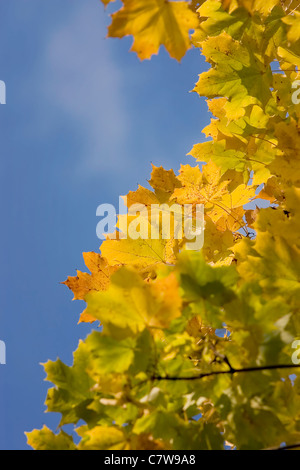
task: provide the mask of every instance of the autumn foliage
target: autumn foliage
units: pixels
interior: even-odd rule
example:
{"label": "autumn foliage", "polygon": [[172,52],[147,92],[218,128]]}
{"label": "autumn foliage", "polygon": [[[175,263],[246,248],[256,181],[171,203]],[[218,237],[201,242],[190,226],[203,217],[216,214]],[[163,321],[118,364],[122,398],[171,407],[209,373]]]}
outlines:
{"label": "autumn foliage", "polygon": [[[203,131],[208,140],[189,149],[196,166],[182,165],[179,174],[153,166],[149,189],[141,187],[127,195],[127,206],[134,204],[205,204],[205,241],[201,252],[185,250],[186,239],[135,240],[109,237],[101,245],[101,253],[84,253],[84,260],[90,273],[78,272],[76,277],[69,277],[65,283],[74,292],[74,299],[84,299],[87,305],[80,321],[101,323],[103,331],[93,331],[75,352],[73,366],[69,367],[59,360],[45,363],[46,378],[56,386],[49,390],[46,402],[48,411],[61,413],[61,425],[86,422],[75,429],[81,440],[75,445],[72,437],[61,430],[57,435],[47,428],[28,433],[28,442],[34,449],[223,449],[226,442],[227,448],[252,449],[300,445],[300,367],[292,362],[292,344],[300,333],[300,100],[292,99],[295,81],[300,80],[300,6],[297,0],[211,0],[203,1],[123,0],[123,6],[113,14],[107,34],[111,37],[133,36],[133,49],[140,59],[149,59],[163,44],[172,58],[180,60],[190,47],[198,48],[208,63],[207,71],[201,74],[193,91],[207,98],[208,109],[214,116]],[[259,209],[259,198],[270,202],[269,208]],[[253,209],[246,209],[246,204],[253,201]]]}

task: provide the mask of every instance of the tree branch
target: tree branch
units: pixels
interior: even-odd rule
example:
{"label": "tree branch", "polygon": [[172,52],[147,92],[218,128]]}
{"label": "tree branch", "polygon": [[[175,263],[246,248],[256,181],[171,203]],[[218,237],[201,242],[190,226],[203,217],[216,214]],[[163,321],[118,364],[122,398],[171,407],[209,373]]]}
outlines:
{"label": "tree branch", "polygon": [[263,450],[269,451],[272,450],[270,451],[286,450],[290,450],[300,448],[300,443],[296,444],[286,445],[279,447],[267,448]]}
{"label": "tree branch", "polygon": [[170,381],[197,380],[207,377],[218,375],[234,374],[238,373],[253,372],[269,370],[276,370],[285,369],[300,368],[300,363],[299,365],[291,364],[293,365],[285,364],[279,365],[262,366],[256,367],[250,367],[238,369],[232,368],[231,365],[229,370],[219,371],[214,371],[206,373],[203,373],[197,376],[185,377],[174,377],[164,376],[166,377],[158,376],[153,375],[152,380],[166,380]]}

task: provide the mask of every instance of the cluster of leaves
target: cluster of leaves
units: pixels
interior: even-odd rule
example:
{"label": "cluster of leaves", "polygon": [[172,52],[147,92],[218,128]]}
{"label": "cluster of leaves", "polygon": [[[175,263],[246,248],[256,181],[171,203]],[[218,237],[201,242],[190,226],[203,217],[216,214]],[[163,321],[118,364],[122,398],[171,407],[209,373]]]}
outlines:
{"label": "cluster of leaves", "polygon": [[[93,331],[74,354],[73,367],[66,366],[59,360],[45,364],[47,379],[56,386],[49,390],[46,402],[48,411],[61,413],[61,426],[83,420],[86,424],[75,429],[80,438],[79,445],[62,430],[56,435],[46,427],[28,434],[28,444],[37,449],[223,449],[225,444],[236,449],[259,449],[280,446],[283,442],[292,447],[300,442],[300,371],[291,361],[291,344],[300,332],[300,105],[292,102],[293,83],[300,78],[300,6],[297,0],[209,0],[205,1],[123,0],[123,7],[112,15],[109,37],[134,35],[133,49],[141,59],[148,58],[164,45],[172,57],[180,59],[192,44],[203,53],[211,67],[199,77],[195,92],[208,98],[208,107],[214,117],[204,131],[209,140],[194,146],[191,153],[203,166],[182,166],[179,175],[154,166],[150,182],[152,190],[141,187],[127,195],[127,205],[141,203],[147,207],[152,204],[203,204],[205,213],[205,242],[201,252],[186,251],[184,239],[125,239],[119,231],[102,244],[100,253],[84,253],[84,259],[91,274],[79,272],[64,283],[74,292],[74,298],[86,300],[87,307],[81,316],[81,322],[101,321],[102,332]],[[244,206],[258,197],[269,200],[270,208],[247,210]],[[118,227],[125,221],[119,216]]]}

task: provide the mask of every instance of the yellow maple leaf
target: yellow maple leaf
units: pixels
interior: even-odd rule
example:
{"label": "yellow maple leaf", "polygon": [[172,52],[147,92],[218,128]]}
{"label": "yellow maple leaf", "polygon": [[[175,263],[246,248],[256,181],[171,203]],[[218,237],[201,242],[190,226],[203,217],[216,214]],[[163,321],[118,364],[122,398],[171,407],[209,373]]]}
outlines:
{"label": "yellow maple leaf", "polygon": [[79,450],[96,450],[100,449],[109,450],[124,450],[129,449],[126,437],[122,431],[115,427],[97,426],[90,430],[89,430],[87,426],[83,426],[76,430],[79,435],[84,438],[79,445]]}
{"label": "yellow maple leaf", "polygon": [[[293,15],[288,15],[282,19],[283,22],[290,26],[289,30],[287,34],[288,40],[292,42],[295,42],[299,40],[300,19],[300,13],[294,10]],[[300,7],[298,4],[298,8]]]}
{"label": "yellow maple leaf", "polygon": [[140,185],[136,191],[130,191],[126,197],[126,204],[129,209],[133,204],[143,204],[147,207],[151,206],[153,204],[158,204],[159,202],[158,198],[157,197],[154,192],[148,189],[141,186]]}
{"label": "yellow maple leaf", "polygon": [[76,447],[71,437],[62,430],[58,434],[54,434],[45,424],[41,430],[35,430],[29,433],[24,433],[27,437],[27,442],[29,446],[36,450],[51,450],[55,451],[60,450],[76,450]]}
{"label": "yellow maple leaf", "polygon": [[175,189],[173,195],[180,204],[204,204],[205,212],[216,225],[219,230],[235,229],[239,229],[244,225],[243,221],[244,211],[242,206],[248,203],[255,195],[255,187],[242,184],[236,179],[235,186],[229,189],[229,185],[233,182],[232,178],[234,177],[232,173],[223,175],[219,167],[210,161],[207,165],[203,166],[201,174],[199,167],[192,168],[188,165],[181,167],[180,176],[177,178],[182,182],[182,187]]}
{"label": "yellow maple leaf", "polygon": [[180,182],[176,176],[173,170],[166,170],[162,167],[156,167],[153,165],[151,176],[149,183],[158,195],[160,198],[164,196],[171,195],[176,188],[181,186]]}
{"label": "yellow maple leaf", "polygon": [[172,58],[180,60],[191,46],[189,35],[189,31],[196,28],[199,24],[198,15],[190,8],[188,3],[184,1],[154,0],[124,0],[124,6],[117,12],[112,15],[112,22],[108,29],[108,35],[111,37],[123,37],[129,35],[134,35],[134,41],[131,50],[137,53],[139,58],[142,60],[151,58],[152,54],[157,54],[160,46],[164,45]]}
{"label": "yellow maple leaf", "polygon": [[233,234],[230,230],[221,231],[217,227],[208,217],[206,221],[205,228],[204,244],[202,252],[204,257],[207,262],[216,265],[230,265],[234,257],[232,250],[235,242]]}
{"label": "yellow maple leaf", "polygon": [[108,262],[100,254],[93,252],[83,253],[84,262],[92,274],[77,271],[77,277],[68,277],[67,280],[62,283],[68,286],[70,290],[74,293],[74,300],[84,300],[86,294],[92,290],[105,290],[108,288],[111,274],[118,268],[109,266]]}
{"label": "yellow maple leaf", "polygon": [[300,129],[298,124],[293,118],[288,122],[280,122],[275,127],[275,134],[278,140],[278,146],[281,152],[281,153],[277,155],[273,162],[268,166],[273,175],[277,176],[279,180],[285,182],[285,184],[299,186],[300,184]]}
{"label": "yellow maple leaf", "polygon": [[[69,276],[66,281],[62,282],[75,294],[73,300],[84,300],[86,295],[93,290],[100,291],[105,290],[108,288],[110,281],[110,277],[118,268],[118,266],[110,266],[105,258],[102,257],[99,253],[91,252],[83,253],[84,262],[92,274],[77,271],[77,276]],[[97,320],[83,311],[80,317],[79,323],[83,322],[87,322],[91,323]]]}
{"label": "yellow maple leaf", "polygon": [[272,203],[279,201],[277,202],[282,202],[285,198],[284,192],[279,180],[274,176],[272,176],[272,177],[268,179],[263,188],[258,195],[258,198],[270,201]]}
{"label": "yellow maple leaf", "polygon": [[300,189],[292,188],[285,192],[284,211],[279,207],[276,209],[272,208],[262,209],[259,213],[254,225],[257,235],[256,240],[252,241],[245,239],[234,248],[235,254],[238,261],[237,267],[240,274],[247,282],[257,280],[266,293],[283,297],[285,302],[289,303],[290,307],[296,307],[299,313],[300,273],[300,268],[299,215]]}
{"label": "yellow maple leaf", "polygon": [[158,265],[167,263],[172,264],[175,262],[175,250],[173,246],[174,242],[176,245],[176,240],[150,239],[151,229],[151,224],[146,222],[144,223],[147,224],[149,236],[147,239],[140,238],[136,240],[129,238],[123,238],[117,233],[113,234],[113,239],[108,236],[101,246],[101,251],[103,255],[109,259],[112,265],[129,265],[141,270],[147,269],[149,272],[153,268]]}
{"label": "yellow maple leaf", "polygon": [[[175,215],[172,211],[173,200],[171,202],[171,197],[175,189],[182,185],[172,169],[168,171],[162,168],[153,166],[151,177],[149,183],[155,191],[139,186],[136,191],[130,191],[124,199],[129,210],[128,214],[119,216],[117,226],[120,231],[107,236],[107,239],[102,243],[101,248],[102,255],[106,257],[112,266],[121,265],[131,265],[140,271],[149,273],[160,264],[174,264],[180,245],[184,242],[175,235],[176,228],[176,224],[174,220]],[[155,225],[152,219],[152,216],[162,217],[162,211],[167,217],[170,216],[170,236],[166,239],[162,234],[162,227],[160,217],[158,220],[160,224],[158,238],[152,236]],[[144,206],[144,211],[137,210],[138,215],[133,215],[129,212],[135,205],[140,205]],[[140,234],[139,239],[134,239],[130,233],[130,229],[133,224],[136,232]]]}
{"label": "yellow maple leaf", "polygon": [[[147,283],[142,280],[138,273],[126,268],[122,268],[112,276],[112,281],[108,290],[104,292],[92,292],[87,297],[87,313],[101,321],[104,327],[106,333],[117,327],[123,329],[126,335],[129,330],[134,333],[143,331],[144,327],[167,328],[172,320],[180,316],[181,300],[179,293],[177,280],[174,272],[162,279]],[[112,324],[114,328],[110,328]]]}
{"label": "yellow maple leaf", "polygon": [[266,15],[271,12],[274,7],[279,4],[279,0],[221,0],[223,5],[224,9],[229,9],[230,13],[231,12],[240,7],[244,7],[251,15],[258,11],[259,12]]}
{"label": "yellow maple leaf", "polygon": [[291,65],[299,67],[300,65],[300,55],[290,50],[286,49],[282,47],[278,47],[278,54],[287,64],[288,65],[284,67],[286,68],[290,67],[290,63]]}

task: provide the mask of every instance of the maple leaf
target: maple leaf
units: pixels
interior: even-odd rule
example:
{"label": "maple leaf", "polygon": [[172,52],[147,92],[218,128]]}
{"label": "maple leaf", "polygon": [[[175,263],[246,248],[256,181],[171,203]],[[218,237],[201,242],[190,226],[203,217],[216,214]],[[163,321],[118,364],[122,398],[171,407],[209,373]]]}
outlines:
{"label": "maple leaf", "polygon": [[48,427],[44,425],[43,429],[39,430],[35,430],[29,433],[25,433],[27,437],[27,444],[36,450],[75,450],[76,447],[71,436],[70,436],[62,430],[58,434],[54,434]]}
{"label": "maple leaf", "polygon": [[293,118],[288,122],[284,122],[278,123],[275,127],[275,134],[278,140],[279,147],[281,151],[269,166],[269,168],[273,175],[277,176],[279,180],[284,181],[288,186],[291,185],[300,186],[300,130],[297,123]]}
{"label": "maple leaf", "polygon": [[110,373],[112,370],[116,373],[121,373],[127,371],[134,361],[135,355],[135,350],[138,348],[136,339],[131,338],[127,338],[123,340],[117,340],[101,334],[102,333],[94,332],[87,338],[86,343],[90,350],[94,352],[96,358],[97,366],[103,373]]}
{"label": "maple leaf", "polygon": [[265,105],[271,96],[270,88],[272,76],[270,68],[265,66],[263,58],[257,54],[255,55],[238,41],[233,40],[231,36],[226,33],[222,33],[217,37],[213,37],[208,39],[201,44],[204,54],[213,66],[212,70],[202,73],[194,90],[202,96],[206,96],[210,98],[226,96],[229,100],[224,106],[228,118],[232,120],[237,119],[245,114],[244,108],[252,104]]}
{"label": "maple leaf", "polygon": [[244,240],[234,248],[236,256],[239,260],[238,269],[240,273],[248,282],[252,280],[258,280],[260,285],[265,289],[268,294],[277,295],[281,295],[289,302],[290,306],[294,304],[299,305],[300,283],[300,254],[299,231],[299,213],[300,189],[291,189],[286,191],[285,211],[269,208],[260,211],[254,226],[257,231],[257,236],[255,242],[249,242],[249,240]]}
{"label": "maple leaf", "polygon": [[111,274],[118,268],[109,265],[106,259],[99,254],[94,252],[83,253],[84,262],[92,274],[77,271],[77,277],[68,277],[68,279],[61,284],[67,285],[74,294],[74,300],[84,300],[87,293],[93,290],[106,290],[109,285]]}
{"label": "maple leaf", "polygon": [[[77,277],[69,277],[64,283],[74,294],[73,300],[84,300],[86,295],[91,291],[95,290],[97,291],[102,290],[106,290],[109,286],[111,274],[117,270],[119,266],[109,266],[108,262],[100,254],[92,252],[84,253],[83,254],[84,261],[91,274],[77,271]],[[80,317],[79,323],[84,322],[92,323],[96,320],[84,311],[83,311]]]}
{"label": "maple leaf", "polygon": [[[258,218],[255,227],[259,233],[264,232],[269,232],[275,236],[278,236],[284,238],[287,244],[300,249],[300,241],[299,237],[300,225],[300,213],[299,209],[300,205],[300,188],[285,188],[284,197],[280,200],[278,197],[280,204],[277,209],[264,210],[262,216]],[[272,185],[278,191],[281,186]],[[281,196],[282,198],[282,191]]]}
{"label": "maple leaf", "polygon": [[299,8],[298,0],[220,0],[224,8],[224,9],[228,9],[231,14],[233,12],[240,7],[244,7],[248,11],[250,15],[255,15],[253,14],[257,12],[265,14],[265,15],[271,12],[273,8],[279,5],[287,12],[292,12]]}
{"label": "maple leaf", "polygon": [[180,314],[181,300],[178,291],[178,285],[174,273],[164,279],[160,279],[148,284],[143,281],[138,274],[125,268],[123,268],[112,276],[112,283],[108,291],[90,293],[87,297],[87,313],[101,321],[104,326],[104,331],[112,325],[125,329],[127,328],[133,332],[142,331],[146,325],[159,328],[167,327],[172,319],[177,318]]}
{"label": "maple leaf", "polygon": [[152,169],[151,178],[149,181],[149,183],[155,191],[159,191],[160,196],[162,192],[171,194],[174,190],[174,189],[179,187],[180,183],[177,178],[173,170],[166,170],[162,167],[157,167],[152,164]]}
{"label": "maple leaf", "polygon": [[231,14],[227,12],[221,2],[219,2],[212,0],[208,0],[202,4],[198,11],[200,18],[205,20],[200,22],[199,26],[192,36],[192,42],[197,47],[201,46],[201,42],[209,36],[218,36],[223,31],[225,31],[237,40],[244,31],[247,30],[251,23],[248,12],[245,10],[241,9]]}
{"label": "maple leaf", "polygon": [[[226,98],[220,98],[208,102],[209,108],[218,118],[218,120],[212,120],[210,125],[203,130],[207,137],[212,137],[213,141],[196,144],[189,153],[199,161],[212,161],[217,164],[224,173],[228,170],[234,170],[243,174],[245,184],[249,181],[251,171],[254,171],[253,180],[253,185],[259,185],[267,180],[272,175],[269,166],[276,157],[276,155],[282,155],[277,145],[277,140],[274,134],[274,128],[276,124],[277,116],[272,123],[268,115],[257,105],[249,106],[246,112],[245,116],[235,121],[229,121],[226,116],[224,106],[226,102]],[[286,115],[286,109],[283,114]]]}
{"label": "maple leaf", "polygon": [[[172,170],[167,170],[153,166],[151,177],[149,183],[154,190],[154,192],[141,186],[135,191],[130,191],[125,200],[129,209],[136,204],[141,204],[146,208],[145,215],[136,216],[130,214],[123,216],[119,216],[117,226],[120,231],[108,236],[101,246],[101,252],[103,256],[109,260],[110,265],[114,266],[123,265],[129,265],[133,266],[141,271],[148,272],[162,264],[174,264],[178,252],[183,243],[183,239],[177,239],[175,233],[176,227],[172,210],[173,203],[171,199],[174,190],[182,185]],[[170,228],[170,237],[164,238],[162,232],[162,225],[159,229],[159,238],[152,237],[152,232],[154,228],[154,224],[151,217],[155,211],[156,206],[158,215],[161,207],[171,219]],[[131,224],[136,222],[141,224],[140,231],[145,231],[145,236],[136,239],[132,239],[127,232]]]}
{"label": "maple leaf", "polygon": [[285,198],[285,195],[283,189],[280,184],[280,181],[274,176],[272,176],[272,177],[268,179],[263,188],[258,194],[258,198],[267,200],[271,202],[271,203],[276,202],[283,202]]}
{"label": "maple leaf", "polygon": [[232,231],[227,228],[228,220],[227,218],[226,227],[218,227],[208,216],[205,222],[205,231],[204,244],[202,252],[205,259],[208,263],[219,265],[230,265],[234,257],[233,251],[233,247],[235,243],[235,239],[233,235]]}
{"label": "maple leaf", "polygon": [[220,182],[221,174],[220,170],[214,163],[210,162],[203,167],[202,174],[198,166],[193,168],[188,165],[181,167],[179,179],[183,187],[174,190],[173,196],[175,197],[180,204],[185,203],[213,204],[213,200],[219,200],[226,191],[229,181],[224,181]]}
{"label": "maple leaf", "polygon": [[102,255],[109,259],[110,263],[114,266],[127,265],[132,266],[142,271],[151,271],[152,268],[164,264],[174,264],[176,257],[176,253],[178,250],[178,245],[177,240],[172,239],[168,240],[159,238],[160,239],[151,239],[151,224],[147,222],[149,237],[145,239],[141,238],[134,240],[131,238],[123,238],[119,235],[120,231],[114,234],[112,240],[108,235],[106,240],[102,243],[101,248]]}
{"label": "maple leaf", "polygon": [[112,23],[107,30],[110,37],[123,37],[129,35],[134,35],[134,41],[131,50],[137,53],[140,60],[149,59],[154,54],[158,53],[160,45],[164,45],[171,56],[180,61],[190,47],[189,31],[197,27],[198,23],[198,15],[190,9],[188,3],[184,1],[154,0],[124,0],[124,6],[117,12],[112,15]]}
{"label": "maple leaf", "polygon": [[236,185],[229,191],[228,187],[233,181],[230,174],[226,174],[222,175],[222,170],[210,161],[204,166],[201,174],[199,167],[192,168],[188,165],[181,167],[179,179],[183,187],[174,190],[173,195],[180,204],[188,203],[193,204],[204,204],[205,214],[216,224],[219,230],[224,230],[236,228],[239,229],[244,226],[243,217],[245,213],[242,206],[248,203],[255,195],[255,191],[256,187],[240,184],[241,181],[236,180]]}
{"label": "maple leaf", "polygon": [[278,47],[278,56],[283,59],[283,61],[287,63],[288,64],[282,66],[283,69],[286,68],[290,67],[290,65],[300,67],[300,54],[295,52],[299,52],[299,47],[297,47],[296,51],[293,51],[288,49],[289,48]]}
{"label": "maple leaf", "polygon": [[245,214],[245,219],[246,217],[247,224],[249,228],[254,228],[253,225],[255,222],[259,213],[260,208],[259,210],[258,206],[256,206],[256,209],[252,210],[247,210]]}
{"label": "maple leaf", "polygon": [[79,450],[96,450],[100,449],[107,450],[128,450],[129,448],[126,437],[123,432],[116,427],[101,426],[97,426],[90,430],[85,426],[81,426],[77,431],[78,435],[85,438],[79,446]]}
{"label": "maple leaf", "polygon": [[[281,20],[286,24],[290,26],[288,31],[287,33],[287,37],[290,42],[295,42],[299,40],[300,19],[300,13],[299,11],[295,11],[294,10],[293,15],[288,15]],[[299,10],[299,5],[297,5],[297,6]]]}

